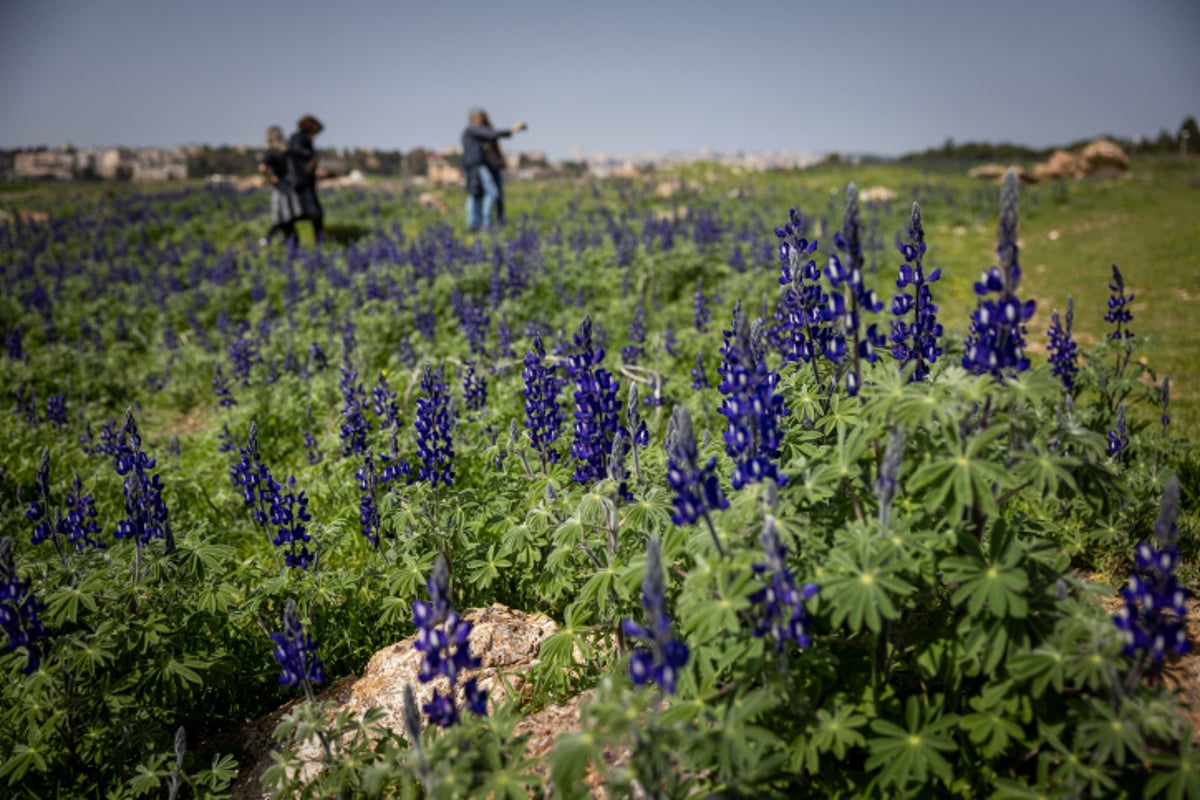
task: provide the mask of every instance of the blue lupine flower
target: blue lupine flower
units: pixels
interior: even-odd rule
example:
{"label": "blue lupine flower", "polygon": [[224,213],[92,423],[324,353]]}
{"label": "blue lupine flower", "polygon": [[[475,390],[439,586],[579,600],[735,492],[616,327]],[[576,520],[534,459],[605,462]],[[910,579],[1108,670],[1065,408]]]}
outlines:
{"label": "blue lupine flower", "polygon": [[[1024,352],[1026,324],[1035,311],[1034,300],[1022,303],[1016,294],[1021,274],[1018,260],[1017,223],[1018,182],[1015,171],[1009,170],[1005,175],[1001,195],[1000,217],[997,236],[998,265],[982,273],[981,280],[974,285],[979,299],[965,343],[964,368],[977,375],[989,374],[998,379],[1026,370],[1030,363]],[[997,295],[995,299],[984,299],[991,294]]]}
{"label": "blue lupine flower", "polygon": [[0,628],[5,634],[4,652],[11,652],[21,648],[25,649],[26,662],[20,670],[21,674],[30,674],[38,669],[42,656],[40,641],[50,635],[39,617],[45,608],[30,589],[30,582],[19,578],[15,566],[11,539],[7,536],[0,539]]}
{"label": "blue lupine flower", "polygon": [[241,382],[243,386],[248,386],[253,365],[259,361],[257,346],[253,339],[239,337],[230,341],[229,352],[233,367],[233,373]]}
{"label": "blue lupine flower", "polygon": [[34,497],[30,502],[26,515],[28,520],[35,523],[34,531],[31,537],[31,544],[37,545],[47,540],[56,529],[53,517],[53,505],[50,495],[50,452],[47,446],[43,451],[38,470],[35,476]]}
{"label": "blue lupine flower", "polygon": [[455,424],[453,408],[447,385],[442,378],[441,370],[435,371],[427,362],[424,366],[420,385],[424,395],[417,400],[415,427],[418,453],[422,462],[418,472],[418,479],[427,482],[433,487],[440,485],[449,486],[454,481],[452,434]]}
{"label": "blue lupine flower", "polygon": [[881,526],[885,529],[889,527],[891,504],[899,491],[899,473],[904,450],[906,436],[903,428],[897,426],[892,431],[885,449],[873,491],[879,503],[879,518]]}
{"label": "blue lupine flower", "polygon": [[663,346],[667,354],[673,357],[677,357],[677,335],[672,322],[668,319],[663,335]]}
{"label": "blue lupine flower", "polygon": [[804,603],[818,593],[819,587],[814,583],[809,583],[800,588],[796,587],[793,573],[787,564],[787,551],[779,537],[773,515],[767,514],[760,539],[766,559],[753,565],[753,572],[763,580],[764,586],[750,595],[749,600],[755,607],[756,620],[753,634],[760,638],[769,635],[773,639],[777,653],[783,653],[789,641],[803,649],[811,643],[806,630],[808,615]]}
{"label": "blue lupine flower", "polygon": [[626,364],[635,365],[644,354],[644,346],[646,339],[645,317],[646,313],[644,302],[640,297],[635,307],[634,316],[629,327],[629,343],[621,349],[622,362]]}
{"label": "blue lupine flower", "polygon": [[61,394],[54,394],[47,398],[46,405],[46,419],[47,423],[60,430],[66,427],[67,421],[66,398]]}
{"label": "blue lupine flower", "polygon": [[123,487],[125,518],[119,522],[113,537],[120,539],[132,538],[139,550],[155,538],[165,539],[167,552],[174,550],[174,542],[169,523],[167,506],[162,496],[163,486],[159,475],[150,473],[156,467],[156,461],[148,457],[141,449],[141,439],[131,410],[127,411],[124,426],[118,438],[114,461],[115,469],[124,479]]}
{"label": "blue lupine flower", "polygon": [[366,416],[366,395],[362,384],[357,381],[358,374],[348,362],[341,367],[342,377],[339,384],[343,396],[342,423],[339,431],[343,442],[343,456],[360,455],[367,450],[367,437],[373,428]]}
{"label": "blue lupine flower", "polygon": [[1116,427],[1107,433],[1109,455],[1121,459],[1129,446],[1126,413],[1124,403],[1119,403],[1117,410]]}
{"label": "blue lupine flower", "polygon": [[[835,246],[844,253],[845,263],[835,254],[831,254],[825,272],[834,290],[829,293],[825,318],[834,327],[825,348],[825,355],[837,364],[849,351],[853,363],[846,376],[846,389],[851,396],[856,395],[861,387],[861,364],[864,360],[872,363],[878,359],[877,349],[885,346],[887,340],[874,322],[862,329],[862,313],[879,313],[883,306],[875,291],[867,288],[863,281],[863,257],[861,243],[861,227],[856,185],[851,182],[846,189],[845,217],[842,229],[834,237]],[[845,286],[845,294],[838,290]]]}
{"label": "blue lupine flower", "polygon": [[574,437],[571,452],[579,461],[572,480],[581,483],[589,483],[604,478],[608,473],[607,460],[612,448],[613,439],[620,428],[621,402],[618,397],[619,384],[609,372],[601,367],[605,352],[603,347],[593,347],[591,318],[586,315],[574,337],[575,353],[570,356],[567,366],[568,373],[576,381]]}
{"label": "blue lupine flower", "polygon": [[813,259],[804,260],[818,249],[818,241],[806,239],[803,234],[807,224],[795,208],[789,210],[789,222],[782,228],[775,229],[775,235],[779,239],[778,254],[781,271],[779,282],[784,288],[783,295],[784,329],[786,333],[779,342],[785,361],[812,363],[817,355],[828,348],[831,331],[825,320],[828,299],[819,282],[821,272]]}
{"label": "blue lupine flower", "polygon": [[1073,324],[1073,298],[1068,296],[1064,326],[1056,308],[1051,315],[1051,325],[1048,332],[1049,343],[1048,348],[1050,354],[1049,359],[1054,375],[1060,378],[1065,389],[1069,392],[1074,389],[1076,375],[1078,371],[1076,349],[1076,345],[1071,336]]}
{"label": "blue lupine flower", "polygon": [[285,565],[290,568],[308,569],[314,559],[307,546],[311,540],[306,524],[312,520],[307,510],[308,501],[305,493],[294,491],[295,479],[290,476],[284,484],[274,479],[269,469],[263,462],[259,452],[256,423],[251,422],[246,448],[240,448],[241,459],[230,470],[233,483],[242,490],[244,504],[251,508],[254,521],[269,535],[274,546],[288,548],[284,555]]}
{"label": "blue lupine flower", "polygon": [[525,399],[525,425],[532,446],[542,460],[544,469],[546,462],[557,463],[559,452],[554,448],[563,422],[562,412],[558,402],[560,384],[554,366],[545,363],[546,355],[541,336],[535,334],[530,348],[525,355],[522,375],[524,383],[522,393]]}
{"label": "blue lupine flower", "polygon": [[220,407],[229,407],[237,403],[229,386],[229,381],[228,377],[224,375],[220,365],[218,365],[212,383],[214,393],[218,399]]}
{"label": "blue lupine flower", "polygon": [[474,360],[467,360],[464,365],[465,371],[463,382],[463,395],[465,408],[470,411],[477,411],[483,409],[487,403],[487,378],[476,373]]}
{"label": "blue lupine flower", "polygon": [[691,369],[692,383],[692,389],[698,389],[709,388],[711,385],[704,367],[703,353],[697,353],[695,362],[695,366]]}
{"label": "blue lupine flower", "polygon": [[1132,576],[1127,587],[1120,591],[1125,605],[1112,619],[1124,636],[1124,652],[1128,655],[1147,652],[1154,662],[1161,662],[1169,649],[1181,654],[1191,649],[1186,627],[1188,590],[1180,586],[1173,572],[1181,559],[1177,543],[1177,521],[1180,498],[1180,486],[1176,476],[1171,476],[1166,484],[1155,529],[1155,544],[1144,541],[1138,543],[1135,552],[1138,573]]}
{"label": "blue lupine flower", "polygon": [[380,421],[381,428],[396,427],[401,424],[401,415],[396,392],[392,391],[387,380],[387,370],[380,370],[378,374],[378,381],[372,392],[372,409],[375,415]]}
{"label": "blue lupine flower", "polygon": [[313,371],[320,372],[325,370],[328,365],[328,359],[320,343],[314,340],[309,349],[309,362]]}
{"label": "blue lupine flower", "polygon": [[219,444],[218,447],[219,452],[232,452],[235,448],[232,434],[227,423],[222,423],[222,429],[218,435]]}
{"label": "blue lupine flower", "polygon": [[1135,335],[1127,326],[1132,320],[1132,313],[1130,307],[1135,297],[1133,293],[1127,293],[1123,277],[1117,265],[1112,264],[1112,282],[1108,285],[1112,293],[1108,302],[1108,310],[1105,316],[1105,321],[1113,324],[1114,330],[1108,335],[1109,339],[1120,341],[1131,338]]}
{"label": "blue lupine flower", "polygon": [[678,525],[695,524],[701,517],[705,520],[719,553],[724,552],[710,516],[710,512],[728,508],[729,504],[722,491],[716,472],[716,458],[709,458],[706,463],[701,464],[690,415],[684,406],[676,406],[669,421],[665,443],[667,459],[667,483],[674,492],[672,521]]}
{"label": "blue lupine flower", "polygon": [[20,325],[8,327],[6,330],[4,346],[7,357],[14,361],[23,361],[25,357],[25,352],[23,346],[23,330]]}
{"label": "blue lupine flower", "polygon": [[708,330],[708,326],[711,319],[711,312],[709,308],[709,301],[704,294],[702,278],[698,278],[696,291],[693,296],[694,322],[695,328],[698,332],[704,333]]}
{"label": "blue lupine flower", "polygon": [[311,465],[316,465],[322,462],[324,458],[324,453],[319,447],[316,438],[310,430],[303,431],[304,441],[304,446],[308,460]]}
{"label": "blue lupine flower", "polygon": [[95,506],[94,496],[90,493],[85,492],[80,478],[77,474],[73,479],[72,490],[67,494],[65,513],[58,525],[60,533],[81,552],[87,547],[102,549],[106,546],[101,539],[101,529],[98,521],[98,512]]}
{"label": "blue lupine flower", "polygon": [[[896,285],[901,291],[912,285],[913,292],[903,291],[894,297],[891,311],[898,319],[891,322],[892,353],[902,369],[908,364],[914,364],[910,380],[914,382],[923,381],[929,375],[930,367],[943,352],[938,341],[944,329],[935,316],[938,308],[934,303],[930,285],[940,279],[941,269],[934,269],[927,277],[924,273],[922,263],[926,249],[920,207],[913,203],[908,233],[910,241],[899,248],[906,262],[900,268]],[[913,312],[912,323],[905,320],[909,312]]]}
{"label": "blue lupine flower", "polygon": [[636,382],[631,382],[627,398],[625,413],[626,432],[629,436],[631,444],[636,448],[641,448],[647,446],[649,442],[649,434],[645,421],[641,415],[641,403],[639,399],[639,390]]}
{"label": "blue lupine flower", "polygon": [[308,501],[304,491],[295,492],[295,478],[290,476],[285,484],[275,484],[272,494],[270,509],[270,521],[276,532],[272,542],[276,547],[289,547],[284,555],[285,565],[290,568],[306,569],[312,564],[313,558],[306,545],[312,540],[305,525],[313,519],[307,510]]}
{"label": "blue lupine flower", "polygon": [[719,371],[722,379],[717,389],[726,396],[719,411],[728,421],[725,433],[726,451],[734,460],[732,483],[734,489],[769,478],[780,484],[786,483],[786,476],[780,474],[774,461],[781,456],[779,447],[781,442],[780,419],[788,413],[781,395],[775,391],[780,376],[767,368],[761,346],[751,333],[749,322],[738,301],[734,308],[731,329],[724,331],[723,361]]}
{"label": "blue lupine flower", "polygon": [[674,694],[679,672],[687,663],[689,656],[688,645],[673,637],[670,619],[667,613],[660,542],[655,536],[648,540],[646,571],[642,586],[643,606],[648,624],[642,625],[630,619],[623,619],[622,627],[626,636],[645,645],[634,650],[630,662],[631,677],[636,686],[654,682],[665,694]]}
{"label": "blue lupine flower", "polygon": [[[429,601],[415,600],[413,604],[413,619],[417,629],[414,647],[423,654],[417,675],[420,682],[428,683],[443,675],[447,678],[449,688],[444,696],[435,688],[430,702],[422,707],[432,723],[444,728],[457,723],[460,717],[455,702],[455,692],[461,673],[481,666],[481,659],[471,655],[469,637],[472,627],[471,623],[462,619],[451,607],[448,567],[443,556],[439,553],[427,585]],[[480,689],[472,677],[463,684],[467,710],[478,715],[486,714],[486,691]]]}
{"label": "blue lupine flower", "polygon": [[1161,420],[1163,435],[1166,436],[1171,420],[1169,414],[1170,388],[1170,382],[1169,375],[1164,375],[1163,381],[1160,393],[1161,401]]}
{"label": "blue lupine flower", "polygon": [[312,636],[305,632],[299,620],[294,599],[289,599],[286,604],[283,619],[283,632],[269,634],[276,646],[273,655],[282,670],[280,684],[287,686],[301,686],[310,700],[313,699],[313,686],[324,681],[323,666],[316,653],[317,643]]}

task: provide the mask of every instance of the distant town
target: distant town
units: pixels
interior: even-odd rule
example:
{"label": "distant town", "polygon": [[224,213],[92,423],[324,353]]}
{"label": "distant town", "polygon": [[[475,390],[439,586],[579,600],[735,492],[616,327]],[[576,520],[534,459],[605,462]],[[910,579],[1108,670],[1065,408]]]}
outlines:
{"label": "distant town", "polygon": [[[262,148],[240,144],[219,146],[192,144],[173,147],[76,147],[69,145],[0,150],[0,182],[55,181],[115,181],[149,183],[199,179],[217,183],[251,184],[260,180],[257,169]],[[864,155],[854,156],[787,151],[756,152],[748,151],[722,152],[707,147],[691,153],[667,152],[601,153],[574,148],[567,159],[552,160],[539,150],[506,153],[510,177],[520,180],[590,175],[595,177],[632,176],[692,163],[714,163],[751,172],[805,168],[827,161],[890,160]],[[1059,150],[1082,156],[1090,144],[1103,139],[1129,155],[1189,155],[1200,141],[1200,129],[1194,116],[1187,116],[1174,133],[1163,128],[1156,138],[1089,137],[1058,147],[1035,148],[1004,142],[955,142],[949,138],[941,146],[899,156],[901,162],[967,167],[982,164],[990,167],[1053,160]],[[373,177],[403,179],[417,185],[449,185],[462,183],[461,149],[456,145],[438,149],[418,147],[407,152],[366,148],[325,149],[320,152],[320,173],[325,179],[351,184]]]}
{"label": "distant town", "polygon": [[[199,179],[236,182],[255,177],[261,149],[240,145],[187,145],[168,148],[144,147],[74,147],[70,145],[0,151],[0,181],[114,181],[149,183]],[[823,160],[822,154],[787,152],[747,152],[725,153],[706,148],[694,153],[585,153],[576,147],[568,159],[552,161],[542,152],[535,150],[507,153],[511,176],[521,180],[557,175],[630,176],[660,168],[698,162],[714,162],[751,171],[808,167]],[[351,182],[373,176],[411,179],[418,183],[451,184],[462,182],[460,147],[437,149],[416,148],[406,153],[365,148],[321,151],[320,168],[322,176]]]}

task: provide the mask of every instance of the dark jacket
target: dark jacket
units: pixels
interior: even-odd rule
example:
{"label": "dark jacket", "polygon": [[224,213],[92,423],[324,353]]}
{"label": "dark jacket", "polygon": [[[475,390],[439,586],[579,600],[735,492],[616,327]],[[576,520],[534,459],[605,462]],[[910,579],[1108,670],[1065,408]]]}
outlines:
{"label": "dark jacket", "polygon": [[478,125],[471,125],[466,128],[462,135],[462,144],[463,150],[462,165],[465,172],[470,173],[474,168],[488,163],[485,152],[484,144],[488,142],[495,142],[501,138],[510,137],[513,132],[509,129],[495,129]]}
{"label": "dark jacket", "polygon": [[286,153],[278,150],[268,150],[262,155],[261,162],[267,169],[269,174],[278,180],[277,184],[281,189],[290,184],[288,172],[288,157]]}
{"label": "dark jacket", "polygon": [[293,188],[300,189],[312,187],[316,182],[315,170],[310,172],[306,168],[308,164],[316,155],[312,139],[303,133],[298,131],[291,136],[287,156],[290,176]]}

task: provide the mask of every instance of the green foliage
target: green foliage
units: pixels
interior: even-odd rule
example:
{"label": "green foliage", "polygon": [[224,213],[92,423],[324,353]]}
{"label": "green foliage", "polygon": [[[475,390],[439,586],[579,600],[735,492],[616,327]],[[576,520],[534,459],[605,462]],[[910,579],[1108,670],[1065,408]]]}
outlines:
{"label": "green foliage", "polygon": [[[887,354],[866,368],[860,397],[834,392],[808,368],[783,367],[779,388],[789,409],[780,462],[786,484],[731,491],[717,391],[686,389],[697,354],[711,374],[727,305],[778,291],[772,253],[741,271],[725,263],[731,232],[718,247],[644,245],[624,267],[611,239],[572,249],[574,227],[686,213],[661,207],[640,184],[611,183],[537,199],[516,189],[514,206],[532,212],[523,234],[548,241],[520,296],[500,296],[488,310],[516,330],[515,357],[489,358],[490,404],[473,412],[457,401],[453,485],[436,487],[402,479],[379,491],[380,548],[360,536],[359,459],[342,457],[338,363],[347,357],[368,392],[385,369],[403,420],[393,432],[371,415],[370,448],[415,462],[414,405],[420,378],[403,352],[446,365],[456,399],[470,343],[450,309],[456,293],[485,298],[497,273],[488,241],[448,244],[450,230],[404,196],[335,195],[329,213],[380,225],[368,241],[422,253],[438,268],[421,275],[404,259],[363,262],[341,246],[292,260],[248,246],[264,198],[211,189],[112,202],[140,223],[126,226],[86,195],[63,201],[62,218],[110,221],[94,240],[115,254],[148,248],[155,258],[112,257],[128,271],[95,290],[91,276],[55,271],[54,336],[19,292],[0,297],[0,324],[22,328],[28,358],[0,360],[4,385],[69,402],[66,428],[0,416],[10,454],[0,475],[4,531],[13,537],[17,571],[43,603],[48,636],[40,668],[24,676],[25,651],[0,654],[0,781],[13,797],[153,795],[223,796],[238,766],[223,734],[296,695],[280,687],[270,639],[290,598],[315,638],[330,681],[359,672],[374,651],[411,633],[411,613],[440,552],[449,562],[458,609],[498,603],[551,615],[560,625],[529,672],[518,705],[410,740],[374,710],[361,719],[320,702],[297,704],[278,727],[275,763],[264,779],[278,797],[580,796],[588,774],[619,796],[1143,796],[1190,797],[1200,790],[1198,752],[1154,666],[1130,660],[1086,573],[1123,578],[1136,542],[1151,537],[1162,488],[1172,472],[1182,479],[1184,574],[1195,569],[1194,505],[1200,481],[1194,449],[1158,423],[1162,379],[1134,354],[1164,352],[1155,334],[1086,351],[1076,390],[1066,395],[1044,364],[1001,384],[965,374],[948,351],[927,383],[909,384]],[[650,441],[627,476],[578,485],[565,431],[558,462],[542,462],[524,434],[519,357],[527,324],[572,331],[586,309],[606,326],[613,372],[652,396],[655,377],[668,376],[666,407],[644,406]],[[110,535],[124,511],[120,479],[107,456],[81,453],[77,438],[135,404],[170,507],[175,549],[157,541],[140,551]],[[228,477],[237,454],[220,450],[223,430],[239,445],[256,422],[266,462],[311,498],[314,567],[288,571]],[[672,697],[631,686],[622,618],[644,619],[640,593],[649,537],[662,541],[667,606],[692,655]],[[714,457],[731,507],[712,513],[714,528],[675,525],[662,444],[671,403],[686,404],[695,422],[701,462]],[[798,583],[816,582],[803,649],[755,636],[763,555],[757,539],[770,514]],[[60,540],[32,546],[26,512],[42,446],[52,449],[51,496],[63,501],[76,474],[95,499],[107,549],[77,551]],[[763,176],[729,219],[748,227],[798,200],[818,212],[828,187],[846,174],[829,166],[799,189],[794,176]],[[533,764],[515,727],[521,716],[589,689],[579,732],[562,737],[546,764]],[[247,383],[232,381],[236,406],[217,407],[210,384],[219,364],[229,377],[228,341],[267,326]],[[950,184],[958,200],[925,206],[934,249],[954,240],[946,220],[974,226],[992,199]],[[968,305],[978,243],[974,229],[944,249],[946,309]],[[651,309],[646,364],[616,362],[637,296]],[[892,431],[905,434],[895,496],[881,501],[875,488]],[[702,276],[708,294],[722,293],[709,333],[692,333],[691,293]],[[92,243],[46,237],[40,266],[86,258]],[[1115,459],[1105,449],[1119,403],[1130,411],[1130,451]],[[38,287],[13,247],[3,252],[4,276]],[[153,287],[189,280],[192,261],[203,304]],[[432,306],[438,313],[432,338],[414,331],[410,311]],[[316,341],[331,360],[324,372],[303,354]],[[1030,214],[1035,232],[1055,220],[1045,202]],[[668,321],[680,335],[675,356],[660,348]],[[1072,189],[1071,203],[1096,203],[1100,189]],[[98,346],[76,346],[84,323],[96,327]],[[305,459],[306,432],[326,457],[314,465]],[[355,322],[355,345],[342,353],[345,321]],[[177,351],[163,347],[168,323],[181,340]],[[687,215],[713,211],[698,194]],[[194,749],[174,748],[181,726]],[[891,282],[885,257],[874,285]]]}

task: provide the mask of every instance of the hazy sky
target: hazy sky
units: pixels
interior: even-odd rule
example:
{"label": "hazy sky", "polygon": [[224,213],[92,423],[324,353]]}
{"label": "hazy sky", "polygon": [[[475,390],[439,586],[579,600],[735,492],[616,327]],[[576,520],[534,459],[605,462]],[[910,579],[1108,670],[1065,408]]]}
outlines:
{"label": "hazy sky", "polygon": [[511,146],[566,156],[574,145],[588,151],[735,149],[898,153],[954,140],[1005,140],[1042,146],[1102,133],[1152,136],[1200,110],[1200,3],[1196,0],[1003,0],[763,2],[556,1],[318,3],[216,0],[0,0],[0,147],[43,143],[169,145],[191,142],[258,142],[271,122],[290,128],[301,114],[314,113],[327,124],[320,146],[441,147],[456,142],[469,105],[484,105],[500,126],[523,119],[531,126]]}

